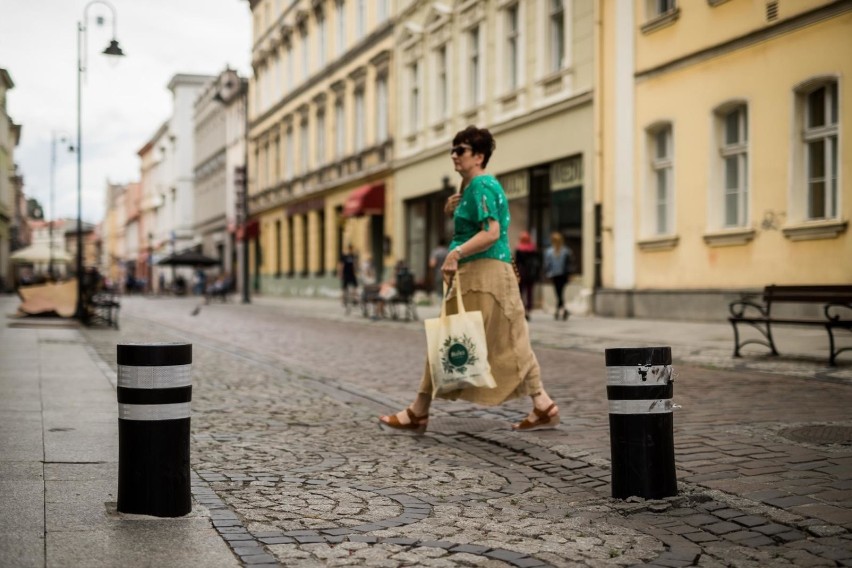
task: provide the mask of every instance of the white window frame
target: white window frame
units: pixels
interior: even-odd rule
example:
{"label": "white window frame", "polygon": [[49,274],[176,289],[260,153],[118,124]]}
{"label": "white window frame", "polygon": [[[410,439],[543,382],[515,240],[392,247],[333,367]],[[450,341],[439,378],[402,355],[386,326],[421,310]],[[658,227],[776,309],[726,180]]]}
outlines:
{"label": "white window frame", "polygon": [[342,95],[335,101],[335,155],[337,159],[342,159],[345,154],[346,146],[345,139],[346,135],[345,112],[345,107]]}
{"label": "white window frame", "polygon": [[379,23],[383,22],[388,19],[390,10],[389,7],[389,0],[376,0],[377,8],[377,20]]}
{"label": "white window frame", "polygon": [[516,2],[505,7],[503,17],[504,23],[505,53],[503,58],[506,62],[504,83],[505,91],[510,92],[518,89],[521,83],[521,57],[523,46],[522,21],[520,3]]}
{"label": "white window frame", "polygon": [[336,0],[337,37],[336,44],[338,57],[344,54],[346,47],[346,24],[345,11],[346,9],[345,0]]}
{"label": "white window frame", "polygon": [[326,123],[325,108],[318,110],[316,118],[316,149],[317,165],[321,166],[325,165],[326,159]]}
{"label": "white window frame", "polygon": [[[662,123],[647,129],[648,182],[647,187],[647,201],[649,214],[646,218],[650,221],[645,231],[653,236],[674,235],[674,161],[673,128],[672,123]],[[659,144],[661,135],[665,146],[663,156],[659,152]]]}
{"label": "white window frame", "polygon": [[444,43],[433,50],[436,88],[434,92],[434,114],[433,118],[435,122],[440,122],[449,118],[450,114],[450,105],[449,88],[450,75],[448,45]]}
{"label": "white window frame", "polygon": [[407,117],[408,133],[412,135],[418,132],[420,128],[420,118],[421,96],[422,92],[420,82],[421,70],[421,63],[418,59],[407,65],[408,103],[408,112]]}
{"label": "white window frame", "polygon": [[[804,210],[804,219],[809,221],[837,219],[840,211],[839,176],[839,160],[841,155],[839,151],[839,114],[841,110],[839,99],[839,85],[837,80],[826,80],[801,92],[801,145],[803,158]],[[811,126],[812,102],[811,97],[822,90],[821,104],[823,112],[822,124]],[[822,143],[823,147],[821,159],[822,175],[814,176],[814,165],[813,148],[816,143]],[[815,199],[813,187],[817,184],[823,184],[821,199]]]}
{"label": "white window frame", "polygon": [[286,172],[285,177],[288,181],[293,179],[295,175],[294,137],[294,134],[292,125],[288,125],[286,129],[285,138],[285,162],[287,171]]}
{"label": "white window frame", "polygon": [[466,31],[467,57],[467,67],[468,75],[466,83],[468,107],[475,108],[480,104],[482,96],[482,77],[483,61],[482,38],[482,29],[479,22]]}
{"label": "white window frame", "polygon": [[300,162],[301,174],[306,174],[309,170],[310,165],[309,128],[308,120],[306,119],[300,123]]}
{"label": "white window frame", "polygon": [[327,54],[326,55],[327,32],[327,23],[325,15],[322,11],[316,13],[318,45],[318,62],[319,68],[323,68],[326,64]]}
{"label": "white window frame", "polygon": [[366,34],[366,9],[365,0],[356,0],[356,36],[357,40],[363,39]]}
{"label": "white window frame", "polygon": [[275,59],[274,64],[275,82],[274,84],[273,101],[278,99],[277,98],[281,96],[282,89],[281,70],[281,55],[280,50],[276,49],[274,53],[274,57]]}
{"label": "white window frame", "polygon": [[388,79],[386,75],[380,75],[376,81],[376,139],[378,143],[384,143],[388,138],[389,131],[388,110]]}
{"label": "white window frame", "polygon": [[295,85],[295,60],[294,48],[292,44],[287,46],[287,85],[288,91],[292,91]]}
{"label": "white window frame", "polygon": [[566,45],[567,41],[566,32],[566,9],[564,0],[548,0],[547,21],[547,29],[548,53],[547,58],[548,72],[553,73],[557,72],[565,68],[567,63]]}
{"label": "white window frame", "polygon": [[677,8],[677,0],[646,0],[646,19],[650,20],[656,18],[673,13]]}
{"label": "white window frame", "polygon": [[[720,198],[719,217],[719,225],[723,228],[743,228],[747,226],[750,214],[749,207],[749,178],[750,174],[749,153],[749,132],[748,105],[739,102],[729,104],[719,108],[716,112],[718,139],[717,145],[718,153],[718,190]],[[728,164],[736,164],[736,180],[730,180]],[[737,135],[735,139],[731,139],[731,120],[735,121]]]}
{"label": "white window frame", "polygon": [[302,72],[302,82],[308,79],[310,73],[309,40],[309,36],[306,22],[300,29],[300,34],[302,54],[301,62]]}
{"label": "white window frame", "polygon": [[362,151],[365,146],[365,95],[363,86],[355,89],[354,96],[354,148],[356,152]]}

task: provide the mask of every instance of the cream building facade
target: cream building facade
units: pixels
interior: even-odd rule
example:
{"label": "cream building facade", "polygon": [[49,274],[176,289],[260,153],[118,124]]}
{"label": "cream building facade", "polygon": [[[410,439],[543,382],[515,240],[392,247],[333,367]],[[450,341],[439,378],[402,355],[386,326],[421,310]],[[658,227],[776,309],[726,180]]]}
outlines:
{"label": "cream building facade", "polygon": [[169,217],[164,213],[166,201],[170,194],[170,173],[172,166],[171,136],[169,132],[169,122],[167,119],[155,132],[152,137],[136,152],[140,159],[141,213],[144,227],[143,236],[147,253],[147,270],[151,275],[151,290],[160,293],[161,272],[164,277],[173,273],[169,270],[157,266],[157,262],[174,251],[176,242],[171,238]]}
{"label": "cream building facade", "polygon": [[852,235],[847,228],[852,209],[852,153],[845,149],[843,133],[852,130],[852,96],[845,82],[852,73],[852,1],[817,0],[753,2],[748,0],[666,1],[629,0],[599,4],[599,94],[596,118],[600,199],[603,206],[603,285],[595,299],[600,314],[687,319],[721,319],[727,316],[726,302],[743,291],[759,289],[768,284],[848,284],[852,279]]}
{"label": "cream building facade", "polygon": [[13,233],[12,227],[15,220],[16,194],[15,186],[17,174],[14,159],[14,150],[20,141],[21,126],[14,123],[7,113],[7,92],[14,87],[14,82],[6,69],[0,68],[0,291],[4,291],[7,286],[11,286],[13,279],[13,273],[10,258]]}
{"label": "cream building facade", "polygon": [[392,260],[393,182],[391,168],[393,156],[393,23],[390,0],[250,0],[254,26],[252,61],[254,72],[249,88],[249,117],[248,180],[250,224],[246,234],[251,240],[251,264],[255,289],[271,294],[336,294],[339,289],[336,269],[341,250],[351,243],[365,260],[371,259],[379,272]]}
{"label": "cream building facade", "polygon": [[219,259],[223,271],[230,273],[234,271],[236,263],[235,222],[235,168],[243,165],[245,156],[241,146],[232,151],[237,123],[244,122],[243,116],[228,103],[239,97],[243,87],[237,71],[227,68],[208,83],[195,102],[194,111],[194,203],[194,221],[195,243],[201,245],[201,252],[209,257]]}
{"label": "cream building facade", "polygon": [[102,253],[100,261],[100,269],[104,277],[112,283],[118,283],[124,281],[125,273],[123,261],[125,242],[124,236],[125,226],[124,199],[125,186],[118,184],[108,184],[105,193],[105,213],[101,225]]}
{"label": "cream building facade", "polygon": [[[396,138],[394,239],[401,244],[394,252],[407,260],[420,283],[432,287],[434,277],[428,267],[430,252],[442,238],[449,242],[452,236],[452,222],[443,215],[443,203],[459,182],[448,153],[455,133],[469,125],[489,128],[496,138],[496,149],[486,170],[499,178],[509,199],[511,217],[510,240],[513,247],[520,232],[528,229],[540,250],[549,245],[551,232],[559,231],[574,253],[576,267],[567,296],[574,301],[586,302],[594,283],[594,180],[593,175],[594,2],[590,0],[474,0],[404,2],[396,21],[398,116]],[[554,303],[549,286],[538,286],[544,305],[549,309]]]}

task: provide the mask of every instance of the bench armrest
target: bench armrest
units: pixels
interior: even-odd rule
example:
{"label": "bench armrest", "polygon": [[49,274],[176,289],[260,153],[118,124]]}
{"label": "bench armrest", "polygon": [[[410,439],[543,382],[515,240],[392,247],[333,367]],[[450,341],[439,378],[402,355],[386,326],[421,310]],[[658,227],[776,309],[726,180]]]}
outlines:
{"label": "bench armrest", "polygon": [[[824,312],[827,319],[832,322],[837,322],[843,319],[848,319],[852,314],[852,304],[839,302],[829,302],[824,307]],[[848,318],[841,318],[841,313],[845,313]],[[847,313],[843,311],[847,309]]]}
{"label": "bench armrest", "polygon": [[729,310],[733,318],[741,318],[746,317],[746,312],[749,310],[755,310],[763,317],[768,317],[768,312],[767,308],[760,304],[744,299],[729,303]]}

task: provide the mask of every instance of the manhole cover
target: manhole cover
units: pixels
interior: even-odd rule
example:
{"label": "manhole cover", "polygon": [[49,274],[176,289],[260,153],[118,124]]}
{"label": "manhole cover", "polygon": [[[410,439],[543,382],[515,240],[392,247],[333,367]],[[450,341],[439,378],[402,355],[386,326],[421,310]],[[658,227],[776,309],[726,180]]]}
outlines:
{"label": "manhole cover", "polygon": [[499,430],[505,430],[510,428],[509,422],[490,419],[468,418],[443,417],[439,418],[430,418],[428,426],[428,432],[447,434],[452,434],[472,432],[481,432]]}
{"label": "manhole cover", "polygon": [[816,444],[831,444],[852,445],[852,427],[848,426],[818,425],[807,426],[788,429],[782,432],[782,435],[789,439],[800,442]]}

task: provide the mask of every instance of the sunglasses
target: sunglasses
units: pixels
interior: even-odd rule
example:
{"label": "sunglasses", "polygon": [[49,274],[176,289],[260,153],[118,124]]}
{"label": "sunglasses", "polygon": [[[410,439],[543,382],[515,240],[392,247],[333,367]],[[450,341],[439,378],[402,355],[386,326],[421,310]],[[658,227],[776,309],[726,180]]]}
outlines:
{"label": "sunglasses", "polygon": [[450,153],[452,157],[454,155],[461,156],[465,154],[467,150],[472,150],[472,148],[468,146],[461,145],[457,145],[452,148]]}

